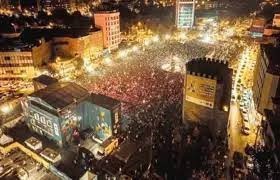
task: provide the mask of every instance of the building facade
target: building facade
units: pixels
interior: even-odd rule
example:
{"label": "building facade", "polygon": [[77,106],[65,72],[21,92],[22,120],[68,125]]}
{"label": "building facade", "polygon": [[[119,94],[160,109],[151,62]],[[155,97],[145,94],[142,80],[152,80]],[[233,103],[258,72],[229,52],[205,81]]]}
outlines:
{"label": "building facade", "polygon": [[46,87],[46,88],[39,90],[28,96],[26,100],[22,102],[22,104],[27,125],[33,131],[54,141],[59,145],[62,146],[73,141],[76,133],[90,128],[93,131],[94,137],[97,141],[102,142],[117,132],[118,124],[120,117],[120,103],[117,101],[101,95],[90,95],[87,90],[74,83],[61,83],[59,82]]}
{"label": "building facade", "polygon": [[92,110],[91,113],[93,121],[91,123],[90,121],[90,126],[93,130],[95,138],[98,141],[103,142],[105,141],[113,135],[114,135],[118,134],[121,126],[121,103],[118,101],[109,97],[99,94],[91,94],[90,100],[89,102]]}
{"label": "building facade", "polygon": [[28,96],[26,100],[22,102],[25,118],[29,129],[56,142],[59,146],[63,146],[66,142],[71,142],[72,134],[75,129],[81,130],[86,127],[81,126],[83,119],[81,110],[86,98],[89,98],[89,93],[83,88],[73,83],[55,83],[45,88],[35,92]]}
{"label": "building facade", "polygon": [[257,60],[254,75],[253,92],[254,103],[256,108],[259,113],[263,115],[264,113],[264,109],[267,109],[272,110],[273,106],[273,98],[280,97],[280,85],[279,81],[280,75],[280,67],[279,69],[280,64],[278,58],[280,55],[280,47],[276,47],[272,45],[259,45],[261,46]]}
{"label": "building facade", "polygon": [[228,68],[228,64],[222,61],[211,59],[201,58],[203,59],[194,59],[186,64],[186,73],[183,92],[184,92],[183,101],[183,120],[185,124],[189,125],[196,124],[203,125],[209,127],[210,131],[214,135],[218,132],[225,133],[226,128],[228,120],[229,111],[230,107],[231,89],[231,84],[232,70]]}
{"label": "building facade", "polygon": [[250,29],[250,34],[252,38],[262,38],[263,36],[264,31],[266,24],[266,20],[265,18],[255,17],[257,18],[253,19]]}
{"label": "building facade", "polygon": [[279,151],[280,147],[280,143],[279,139],[280,135],[279,133],[280,123],[280,98],[273,98],[273,109],[271,110],[265,109],[264,112],[264,117],[262,123],[262,130],[261,132],[264,139],[265,148],[275,153],[276,156],[274,156],[276,166],[277,165],[279,165],[279,161],[280,155]]}
{"label": "building facade", "polygon": [[4,47],[0,49],[0,80],[14,80],[27,79],[31,79],[36,76],[36,71],[38,67],[42,66],[43,63],[47,63],[50,58],[52,54],[50,42],[46,42],[43,38],[34,44],[25,43],[27,44],[12,45],[11,47],[4,45]]}
{"label": "building facade", "polygon": [[195,4],[195,1],[193,0],[176,0],[176,12],[175,23],[176,27],[182,29],[189,28],[193,27],[194,23]]}
{"label": "building facade", "polygon": [[0,43],[0,79],[5,80],[16,79],[14,80],[27,79],[31,79],[36,76],[38,71],[42,66],[47,64],[57,57],[70,59],[79,57],[88,62],[90,59],[94,59],[100,56],[103,52],[103,35],[100,29],[95,28],[88,30],[55,28],[53,29],[48,29],[32,28],[24,31],[19,37],[27,37],[23,40],[19,38],[10,38],[6,37],[5,41]]}
{"label": "building facade", "polygon": [[94,13],[94,18],[95,26],[101,29],[102,29],[103,35],[103,39],[104,47],[109,49],[110,50],[116,49],[121,41],[120,32],[120,13],[116,11],[101,11]]}
{"label": "building facade", "polygon": [[272,25],[275,27],[280,27],[280,14],[274,14],[273,23]]}
{"label": "building facade", "polygon": [[84,59],[94,58],[99,56],[102,53],[103,49],[103,38],[102,31],[99,29],[95,29],[84,35],[75,36],[71,34],[66,34],[54,35],[53,40],[52,38],[52,43],[54,54],[55,56],[66,57],[80,57]]}

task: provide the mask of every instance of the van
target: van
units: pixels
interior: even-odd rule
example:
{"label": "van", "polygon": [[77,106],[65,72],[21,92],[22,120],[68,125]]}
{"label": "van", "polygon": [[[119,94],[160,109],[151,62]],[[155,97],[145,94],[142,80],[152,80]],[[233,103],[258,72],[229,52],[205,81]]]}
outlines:
{"label": "van", "polygon": [[249,123],[248,125],[248,123],[244,121],[243,124],[242,128],[241,129],[242,134],[247,135],[251,134],[250,133]]}

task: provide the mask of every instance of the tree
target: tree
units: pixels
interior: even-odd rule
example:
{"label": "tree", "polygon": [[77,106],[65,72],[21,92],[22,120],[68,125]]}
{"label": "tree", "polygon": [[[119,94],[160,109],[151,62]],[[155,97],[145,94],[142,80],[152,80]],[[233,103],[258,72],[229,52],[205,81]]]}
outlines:
{"label": "tree", "polygon": [[68,25],[70,21],[70,14],[66,11],[68,10],[61,8],[57,8],[59,9],[54,9],[52,12],[52,17],[53,21],[59,24],[63,23],[64,25]]}
{"label": "tree", "polygon": [[79,11],[75,11],[71,16],[71,21],[69,22],[69,26],[72,28],[87,29],[89,29],[92,25],[92,20],[88,17],[82,16],[80,12]]}

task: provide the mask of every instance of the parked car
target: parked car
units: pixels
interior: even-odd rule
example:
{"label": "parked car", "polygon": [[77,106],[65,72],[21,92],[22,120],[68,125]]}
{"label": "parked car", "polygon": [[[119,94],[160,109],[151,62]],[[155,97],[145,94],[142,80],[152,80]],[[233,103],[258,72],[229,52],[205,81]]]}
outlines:
{"label": "parked car", "polygon": [[249,123],[249,119],[247,115],[243,115],[243,120],[245,123]]}
{"label": "parked car", "polygon": [[250,133],[250,128],[248,123],[244,122],[243,121],[243,125],[241,129],[242,134],[247,135],[251,134]]}

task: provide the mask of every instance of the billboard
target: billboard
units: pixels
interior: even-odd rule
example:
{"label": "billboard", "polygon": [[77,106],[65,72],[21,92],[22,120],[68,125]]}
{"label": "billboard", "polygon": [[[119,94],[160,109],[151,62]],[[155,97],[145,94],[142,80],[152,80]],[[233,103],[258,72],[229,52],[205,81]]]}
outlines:
{"label": "billboard", "polygon": [[46,135],[50,138],[54,139],[58,141],[61,141],[61,136],[57,117],[54,116],[50,117],[46,115],[47,114],[43,112],[39,112],[33,109],[30,109],[30,112],[28,120],[29,127],[35,131],[36,132],[42,135]]}
{"label": "billboard", "polygon": [[215,107],[214,106],[216,87],[217,83],[215,79],[211,79],[204,77],[192,75],[188,74],[186,78],[185,97],[187,101],[200,105],[211,108]]}
{"label": "billboard", "polygon": [[190,0],[178,0],[176,4],[176,24],[178,28],[189,28],[193,26],[194,20],[194,12],[195,10],[194,1]]}
{"label": "billboard", "polygon": [[96,105],[94,105],[93,112],[94,116],[94,120],[92,122],[92,126],[94,133],[96,137],[94,138],[96,138],[103,142],[104,141],[107,139],[112,136],[112,116],[111,111],[100,106]]}

